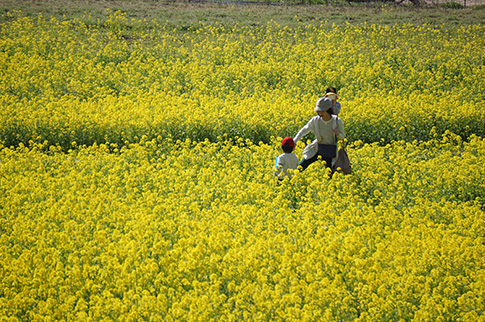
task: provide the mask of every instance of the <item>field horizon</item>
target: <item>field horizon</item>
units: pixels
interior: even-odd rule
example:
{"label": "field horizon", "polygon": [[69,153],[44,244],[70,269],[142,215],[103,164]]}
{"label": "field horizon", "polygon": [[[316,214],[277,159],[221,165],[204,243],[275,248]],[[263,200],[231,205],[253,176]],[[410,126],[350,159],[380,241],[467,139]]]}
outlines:
{"label": "field horizon", "polygon": [[433,4],[425,4],[418,7],[406,4],[395,4],[387,2],[354,3],[340,2],[316,5],[294,4],[290,3],[266,4],[241,3],[201,1],[150,1],[144,0],[128,1],[124,0],[102,1],[71,0],[51,1],[38,1],[0,0],[0,11],[4,13],[20,10],[27,16],[33,16],[39,14],[61,18],[79,18],[86,12],[97,18],[102,18],[107,10],[126,12],[129,18],[165,21],[170,21],[174,24],[189,25],[200,21],[233,24],[252,25],[265,24],[270,19],[283,26],[293,27],[302,23],[311,24],[317,21],[326,21],[337,24],[345,24],[376,23],[388,25],[406,23],[439,25],[443,24],[458,25],[485,24],[485,3],[481,6],[472,6],[462,9],[443,8]]}

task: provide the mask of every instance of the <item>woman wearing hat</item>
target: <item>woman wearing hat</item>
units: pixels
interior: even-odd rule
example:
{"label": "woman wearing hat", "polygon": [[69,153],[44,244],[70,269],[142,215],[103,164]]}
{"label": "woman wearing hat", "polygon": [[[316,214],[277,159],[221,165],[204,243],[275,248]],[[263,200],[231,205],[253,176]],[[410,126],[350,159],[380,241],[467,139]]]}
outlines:
{"label": "woman wearing hat", "polygon": [[343,140],[345,136],[343,121],[335,115],[333,115],[332,105],[332,100],[327,97],[322,97],[317,102],[314,110],[318,114],[309,120],[307,124],[303,126],[294,138],[295,145],[302,137],[311,132],[315,135],[315,140],[311,143],[307,145],[303,151],[303,158],[299,165],[304,170],[312,163],[318,160],[319,155],[326,163],[326,167],[331,168],[332,164],[336,159],[338,151],[338,140]]}

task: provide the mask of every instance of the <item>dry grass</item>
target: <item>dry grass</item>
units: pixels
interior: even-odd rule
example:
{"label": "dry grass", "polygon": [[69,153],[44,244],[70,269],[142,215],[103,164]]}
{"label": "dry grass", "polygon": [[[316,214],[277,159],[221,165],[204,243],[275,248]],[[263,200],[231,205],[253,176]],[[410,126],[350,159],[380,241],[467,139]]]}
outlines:
{"label": "dry grass", "polygon": [[[271,20],[281,25],[294,26],[301,23],[310,24],[326,21],[338,24],[350,23],[355,24],[363,23],[390,24],[410,23],[419,24],[449,24],[454,25],[485,24],[485,11],[470,7],[465,9],[447,9],[434,6],[425,6],[417,8],[411,5],[397,5],[378,3],[350,5],[344,2],[339,5],[277,5],[222,3],[189,1],[117,0],[110,1],[100,0],[0,0],[0,12],[5,13],[20,9],[26,16],[34,16],[41,13],[45,16],[51,16],[71,18],[82,18],[88,12],[92,17],[103,19],[107,9],[126,12],[129,17],[139,19],[156,20],[177,25],[190,25],[200,21],[211,23],[254,25],[263,24]],[[467,6],[481,2],[485,0],[467,0]],[[428,0],[435,4],[439,1],[446,0]],[[5,17],[1,17],[0,22],[5,21]],[[465,0],[457,0],[458,3]]]}

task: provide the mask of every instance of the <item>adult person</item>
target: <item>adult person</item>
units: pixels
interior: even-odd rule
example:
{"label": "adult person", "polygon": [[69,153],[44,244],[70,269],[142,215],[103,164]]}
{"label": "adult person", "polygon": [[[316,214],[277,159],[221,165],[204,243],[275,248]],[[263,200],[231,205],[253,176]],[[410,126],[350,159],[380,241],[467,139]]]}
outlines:
{"label": "adult person", "polygon": [[330,86],[326,89],[324,97],[327,97],[331,99],[332,101],[332,107],[334,115],[338,115],[339,114],[341,109],[341,105],[340,102],[337,101],[338,97],[336,88],[331,86]]}
{"label": "adult person", "polygon": [[[315,140],[304,148],[303,153],[303,158],[298,165],[301,166],[301,171],[305,170],[309,165],[318,160],[319,155],[326,163],[326,167],[330,168],[337,158],[338,148],[338,140],[343,140],[345,136],[343,121],[335,115],[333,115],[332,105],[333,106],[331,99],[322,96],[317,102],[314,111],[316,111],[317,115],[311,118],[306,125],[302,127],[293,139],[295,144],[304,136],[311,132],[315,135]],[[325,152],[323,148],[330,148],[330,156]]]}

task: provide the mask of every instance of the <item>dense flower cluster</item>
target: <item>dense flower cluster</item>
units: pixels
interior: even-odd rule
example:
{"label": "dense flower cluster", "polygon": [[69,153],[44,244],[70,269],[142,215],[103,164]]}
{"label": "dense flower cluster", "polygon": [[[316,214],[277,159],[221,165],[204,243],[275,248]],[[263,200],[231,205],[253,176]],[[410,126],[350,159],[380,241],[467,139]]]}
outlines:
{"label": "dense flower cluster", "polygon": [[170,136],[175,139],[216,140],[223,135],[247,138],[255,142],[269,143],[271,137],[293,135],[313,113],[312,106],[329,84],[338,87],[343,107],[342,113],[350,139],[371,143],[384,138],[388,143],[394,140],[427,140],[433,138],[431,130],[440,135],[449,130],[465,139],[472,134],[485,135],[485,84],[485,62],[482,55],[484,26],[457,27],[400,25],[392,27],[375,25],[336,26],[323,22],[318,27],[303,25],[298,28],[281,27],[272,22],[258,27],[210,25],[203,24],[186,27],[132,20],[120,13],[110,13],[103,22],[89,18],[60,21],[43,17],[34,18],[12,13],[0,31],[0,105],[0,140],[9,146],[28,141],[58,143],[67,150],[74,140],[79,144],[138,142],[143,134],[151,138]]}
{"label": "dense flower cluster", "polygon": [[[0,34],[0,320],[25,321],[55,320],[188,321],[398,321],[475,321],[485,318],[485,178],[482,171],[485,163],[483,26],[448,28],[432,26],[335,26],[328,23],[291,29],[273,24],[251,27],[210,25],[182,26],[130,20],[124,14],[112,13],[103,21],[86,18],[63,21],[9,14]],[[312,105],[328,84],[339,87],[353,175],[336,174],[328,181],[325,168],[317,163],[277,184],[272,171],[282,137],[292,135],[313,115]],[[300,158],[303,146],[300,140],[295,152]]]}
{"label": "dense flower cluster", "polygon": [[31,320],[46,318],[58,319],[173,320],[306,320],[438,320],[477,320],[485,311],[484,239],[485,221],[483,198],[485,186],[481,165],[485,163],[485,142],[478,136],[463,144],[457,136],[449,135],[425,144],[398,142],[383,146],[365,144],[349,147],[350,156],[355,162],[353,176],[335,174],[332,180],[322,180],[325,169],[315,164],[289,181],[276,185],[270,169],[279,150],[277,143],[256,145],[241,140],[218,143],[162,140],[143,141],[114,153],[105,145],[74,149],[66,154],[53,147],[46,153],[41,145],[0,151],[0,230],[0,316]]}

